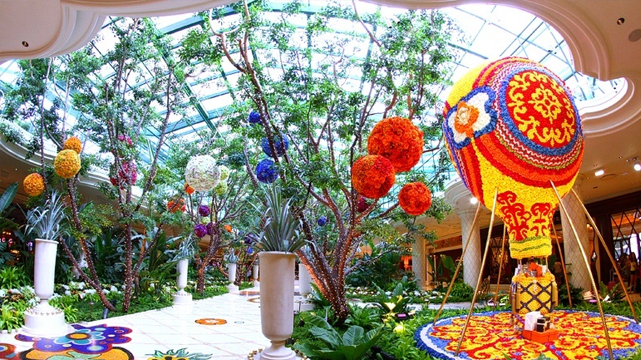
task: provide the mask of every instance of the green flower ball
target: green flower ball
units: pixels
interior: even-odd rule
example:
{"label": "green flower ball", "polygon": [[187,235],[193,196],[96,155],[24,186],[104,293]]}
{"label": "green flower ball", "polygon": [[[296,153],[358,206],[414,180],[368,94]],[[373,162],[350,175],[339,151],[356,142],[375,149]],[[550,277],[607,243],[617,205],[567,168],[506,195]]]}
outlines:
{"label": "green flower ball", "polygon": [[214,188],[214,193],[215,191],[216,195],[221,196],[227,193],[228,189],[228,185],[226,181],[220,181]]}
{"label": "green flower ball", "polygon": [[230,169],[223,165],[222,165],[217,168],[219,168],[220,176],[220,181],[223,181],[227,180],[230,174]]}

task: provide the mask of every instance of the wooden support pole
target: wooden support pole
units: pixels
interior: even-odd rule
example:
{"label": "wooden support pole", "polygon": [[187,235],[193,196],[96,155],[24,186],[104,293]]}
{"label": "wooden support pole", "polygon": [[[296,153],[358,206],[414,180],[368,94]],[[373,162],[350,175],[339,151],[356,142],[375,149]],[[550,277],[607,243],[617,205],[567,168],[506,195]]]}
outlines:
{"label": "wooden support pole", "polygon": [[585,214],[590,223],[598,237],[610,260],[616,273],[622,288],[624,292],[634,318],[637,324],[639,324],[635,309],[633,305],[630,297],[618,267],[613,256],[609,250],[605,241],[601,233],[598,229],[593,219],[590,215],[587,209],[573,188],[572,193],[581,204]]}
{"label": "wooden support pole", "polygon": [[504,253],[506,237],[506,230],[507,226],[508,225],[504,224],[503,231],[502,245],[501,246],[500,255],[501,257],[499,261],[500,261],[499,272],[498,271],[497,283],[495,293],[493,298],[493,302],[495,307],[497,306],[497,302],[499,289],[500,281],[502,272]]}
{"label": "wooden support pole", "polygon": [[486,245],[478,278],[470,308],[467,318],[457,345],[457,348],[455,353],[455,357],[458,356],[467,328],[469,324],[478,294],[478,290],[480,286],[482,278],[482,274],[487,258],[491,236],[491,230],[493,226],[495,214],[498,192],[498,187],[495,192],[493,203],[492,211],[490,221],[488,234],[487,238]]}
{"label": "wooden support pole", "polygon": [[595,293],[598,306],[600,313],[605,335],[608,348],[609,358],[612,360],[614,360],[610,336],[609,337],[609,332],[605,318],[601,301],[598,290],[599,290],[595,282],[585,250],[579,238],[578,233],[575,226],[568,213],[562,201],[562,199],[556,187],[552,181],[550,181],[553,189],[559,201],[559,205],[561,210],[566,217],[574,235],[588,271],[593,288]]}
{"label": "wooden support pole", "polygon": [[478,217],[480,210],[482,204],[479,201],[475,215],[473,221],[472,226],[468,234],[466,243],[463,249],[461,257],[458,262],[457,267],[450,283],[448,289],[440,307],[433,321],[433,326],[439,318],[441,313],[448,298],[452,289],[454,283],[458,275],[470,241],[469,241],[478,219]]}
{"label": "wooden support pole", "polygon": [[573,308],[573,304],[572,301],[570,288],[569,281],[566,270],[565,263],[560,244],[557,232],[553,224],[552,223],[552,227],[556,241],[556,243],[560,258],[564,276],[566,287],[567,292],[568,294],[569,304],[570,308]]}

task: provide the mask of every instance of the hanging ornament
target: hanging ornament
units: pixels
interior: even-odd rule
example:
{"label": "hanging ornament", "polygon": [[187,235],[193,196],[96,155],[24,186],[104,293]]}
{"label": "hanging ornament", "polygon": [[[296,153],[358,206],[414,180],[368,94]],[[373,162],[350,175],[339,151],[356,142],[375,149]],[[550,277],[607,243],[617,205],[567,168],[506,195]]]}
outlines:
{"label": "hanging ornament", "polygon": [[275,164],[272,160],[268,159],[263,159],[256,167],[256,174],[258,180],[264,183],[273,183],[277,179],[279,175]]}
{"label": "hanging ornament", "polygon": [[80,154],[82,149],[82,143],[80,139],[77,137],[73,136],[71,137],[70,137],[64,142],[63,149],[67,150],[72,150],[76,152],[78,154]]}
{"label": "hanging ornament", "polygon": [[23,186],[25,191],[28,196],[36,196],[41,195],[45,188],[44,180],[42,176],[38,173],[30,173],[23,181]]}
{"label": "hanging ornament", "polygon": [[218,182],[220,178],[220,172],[213,158],[208,155],[200,155],[196,156],[193,156],[189,161],[186,167],[185,174],[185,178],[187,182],[191,186],[197,191],[206,192],[212,190]]}
{"label": "hanging ornament", "polygon": [[420,161],[423,150],[424,143],[423,136],[423,132],[408,119],[399,117],[394,117],[381,120],[376,124],[368,138],[368,151],[370,155],[381,155],[387,158],[393,164],[396,173],[404,172],[409,170]]}
{"label": "hanging ornament", "polygon": [[54,161],[54,170],[57,175],[63,178],[67,179],[72,177],[76,175],[79,171],[81,167],[81,161],[80,157],[77,152],[73,150],[67,149],[68,150],[63,150],[58,153]]}
{"label": "hanging ornament", "polygon": [[425,213],[430,207],[432,203],[432,197],[429,188],[424,184],[420,182],[415,182],[404,185],[400,191],[398,197],[400,206],[407,214],[416,216]]}
{"label": "hanging ornament", "polygon": [[351,171],[351,177],[353,186],[356,191],[363,196],[368,198],[375,199],[381,198],[387,194],[395,182],[395,173],[394,168],[388,159],[379,155],[365,155],[353,163]]}
{"label": "hanging ornament", "polygon": [[[279,135],[276,135],[273,140],[274,144],[274,148],[276,149],[276,155],[279,157],[283,155],[289,147],[289,141],[287,136],[283,135],[282,142]],[[261,147],[263,151],[266,155],[270,157],[274,157],[270,148],[268,139],[264,137],[261,141]]]}

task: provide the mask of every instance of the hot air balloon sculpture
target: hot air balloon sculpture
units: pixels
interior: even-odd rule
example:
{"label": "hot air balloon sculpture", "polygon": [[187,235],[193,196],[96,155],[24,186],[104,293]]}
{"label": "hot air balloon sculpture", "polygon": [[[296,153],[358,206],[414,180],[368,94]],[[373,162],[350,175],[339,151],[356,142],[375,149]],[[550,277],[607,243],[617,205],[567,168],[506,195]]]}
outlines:
{"label": "hot air balloon sculpture", "polygon": [[[466,186],[478,200],[489,208],[495,207],[496,214],[503,219],[508,231],[511,257],[516,259],[545,258],[551,254],[550,224],[558,202],[552,182],[563,197],[571,190],[581,165],[583,150],[583,138],[580,118],[572,97],[565,87],[563,81],[543,66],[527,59],[510,57],[488,63],[471,70],[455,84],[445,104],[443,128],[450,157]],[[551,311],[554,277],[550,272],[532,274],[522,265],[523,273],[516,276],[514,280],[525,289],[522,301],[517,301],[516,311],[523,313],[538,311],[545,313]]]}

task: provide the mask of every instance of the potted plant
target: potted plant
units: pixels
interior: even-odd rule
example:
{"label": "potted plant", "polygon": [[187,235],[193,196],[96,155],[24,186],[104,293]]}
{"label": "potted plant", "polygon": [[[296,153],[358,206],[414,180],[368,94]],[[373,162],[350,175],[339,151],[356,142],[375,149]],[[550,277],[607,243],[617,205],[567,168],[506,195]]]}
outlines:
{"label": "potted plant", "polygon": [[291,335],[293,331],[294,284],[295,252],[305,244],[304,240],[299,234],[300,221],[292,212],[290,205],[290,200],[283,199],[280,189],[275,186],[267,190],[265,200],[266,208],[262,230],[256,245],[260,249],[259,258],[261,279],[260,284],[261,325],[263,334],[271,341],[271,345],[260,353],[260,359],[275,359],[286,360],[295,359],[295,353],[290,349],[284,346],[286,341]]}
{"label": "potted plant", "polygon": [[196,242],[193,235],[189,234],[178,246],[174,259],[176,262],[178,292],[172,296],[174,305],[184,305],[192,303],[192,295],[184,290],[187,285],[187,279],[189,260],[194,257]]}
{"label": "potted plant", "polygon": [[237,268],[238,256],[233,248],[230,248],[228,252],[225,254],[224,259],[227,264],[228,272],[228,279],[230,282],[228,288],[230,292],[237,291],[239,286],[235,285],[236,275]]}
{"label": "potted plant", "polygon": [[44,204],[28,211],[26,218],[27,222],[25,234],[30,235],[35,235],[34,286],[36,295],[40,298],[39,304],[25,311],[25,326],[22,331],[35,336],[46,337],[60,336],[68,333],[69,328],[65,322],[63,312],[49,305],[48,300],[53,294],[56,257],[58,240],[64,232],[66,217],[62,197],[57,191],[52,191]]}

